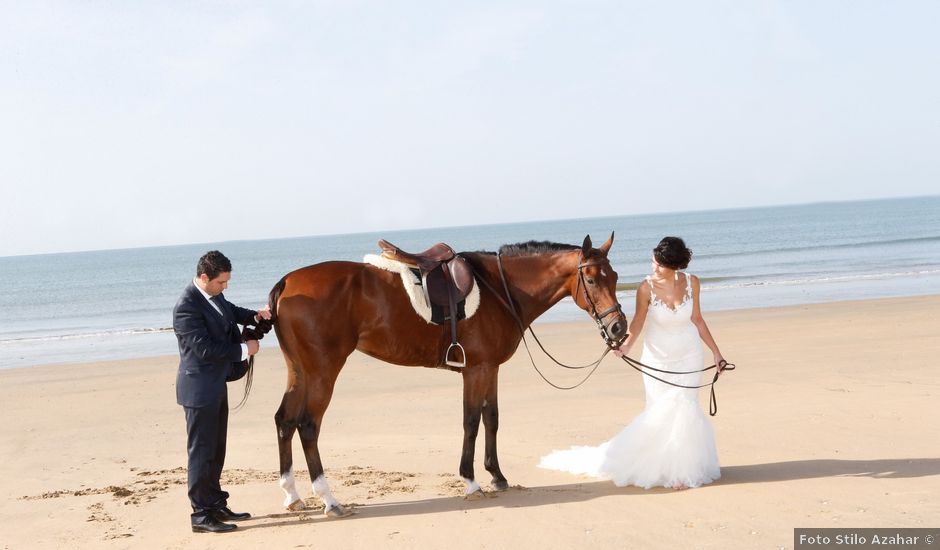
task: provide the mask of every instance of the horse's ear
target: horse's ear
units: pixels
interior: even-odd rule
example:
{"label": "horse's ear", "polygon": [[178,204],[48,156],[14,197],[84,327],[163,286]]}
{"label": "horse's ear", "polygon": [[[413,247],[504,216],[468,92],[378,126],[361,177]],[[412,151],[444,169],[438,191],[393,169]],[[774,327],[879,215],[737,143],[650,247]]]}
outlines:
{"label": "horse's ear", "polygon": [[614,232],[612,231],[611,235],[605,243],[598,248],[606,257],[613,243],[614,239]]}
{"label": "horse's ear", "polygon": [[589,235],[586,235],[582,245],[582,255],[585,257],[589,256],[592,248],[592,243]]}

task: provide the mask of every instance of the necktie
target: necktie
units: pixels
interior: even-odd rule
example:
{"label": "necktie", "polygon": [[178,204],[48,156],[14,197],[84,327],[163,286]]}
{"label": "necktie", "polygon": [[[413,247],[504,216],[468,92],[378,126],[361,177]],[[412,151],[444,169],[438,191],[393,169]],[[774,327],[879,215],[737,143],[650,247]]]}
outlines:
{"label": "necktie", "polygon": [[221,295],[211,296],[210,300],[215,304],[215,305],[223,316],[223,318],[227,318],[225,312],[225,308],[222,302]]}

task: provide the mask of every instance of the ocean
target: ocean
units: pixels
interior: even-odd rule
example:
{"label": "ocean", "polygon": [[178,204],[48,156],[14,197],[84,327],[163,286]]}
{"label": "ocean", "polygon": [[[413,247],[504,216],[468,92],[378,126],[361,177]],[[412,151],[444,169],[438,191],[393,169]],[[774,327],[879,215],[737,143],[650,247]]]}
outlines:
{"label": "ocean", "polygon": [[[234,267],[227,299],[239,305],[256,309],[266,303],[268,291],[285,273],[307,265],[334,259],[360,261],[365,254],[377,252],[377,239],[384,238],[407,250],[422,250],[437,242],[446,242],[458,250],[496,250],[500,245],[531,240],[545,240],[579,245],[587,233],[598,246],[615,230],[617,236],[609,257],[623,284],[619,296],[626,312],[632,317],[635,284],[650,272],[650,252],[663,235],[683,237],[695,255],[687,271],[699,276],[703,284],[701,303],[707,319],[708,311],[814,303],[882,297],[940,294],[940,196],[596,218],[247,241],[227,241],[174,246],[10,257],[0,257],[0,308],[7,320],[0,327],[0,368],[177,354],[176,341],[171,328],[172,308],[183,288],[193,278],[196,260],[207,250],[219,249],[231,259]],[[592,321],[567,298],[542,317],[540,321]],[[274,345],[273,333],[263,344]]]}

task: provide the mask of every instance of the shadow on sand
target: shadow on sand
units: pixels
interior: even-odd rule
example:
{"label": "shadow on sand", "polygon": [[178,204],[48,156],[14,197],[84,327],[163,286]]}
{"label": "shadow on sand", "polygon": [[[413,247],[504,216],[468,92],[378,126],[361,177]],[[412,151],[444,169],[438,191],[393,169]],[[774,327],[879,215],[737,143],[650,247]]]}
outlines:
{"label": "shadow on sand", "polygon": [[902,478],[914,478],[940,474],[940,458],[919,458],[913,459],[848,460],[830,459],[820,459],[722,467],[720,484],[724,485],[749,483],[788,481],[828,477],[863,477],[895,479]]}
{"label": "shadow on sand", "polygon": [[[587,501],[608,496],[631,496],[672,494],[674,490],[663,488],[645,489],[634,487],[618,487],[608,481],[591,482],[533,487],[513,487],[504,492],[488,493],[488,497],[470,501],[459,497],[444,497],[394,502],[354,505],[357,514],[347,520],[409,515],[434,514],[484,508],[526,508]],[[777,482],[832,477],[868,477],[878,479],[915,478],[940,474],[940,458],[920,458],[914,459],[853,460],[821,459],[722,467],[722,479],[697,491],[737,484]],[[277,520],[256,525],[250,522],[240,524],[240,530],[245,530],[331,521],[315,509],[298,512],[284,512],[255,517],[255,520]]]}

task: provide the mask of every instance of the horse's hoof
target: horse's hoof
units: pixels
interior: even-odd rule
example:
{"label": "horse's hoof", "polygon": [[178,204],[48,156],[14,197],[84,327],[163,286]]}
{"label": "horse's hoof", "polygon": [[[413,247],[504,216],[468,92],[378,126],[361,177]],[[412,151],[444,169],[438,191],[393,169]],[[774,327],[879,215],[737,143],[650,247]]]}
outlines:
{"label": "horse's hoof", "polygon": [[302,499],[299,499],[286,506],[286,509],[290,511],[300,511],[306,509],[306,505]]}
{"label": "horse's hoof", "polygon": [[481,488],[475,491],[464,496],[464,500],[470,501],[474,501],[484,499],[489,497]]}
{"label": "horse's hoof", "polygon": [[508,490],[509,486],[508,481],[504,480],[494,480],[492,484],[494,490],[500,492]]}
{"label": "horse's hoof", "polygon": [[348,517],[353,515],[356,513],[351,509],[347,508],[340,505],[336,505],[323,512],[327,517],[335,519]]}

